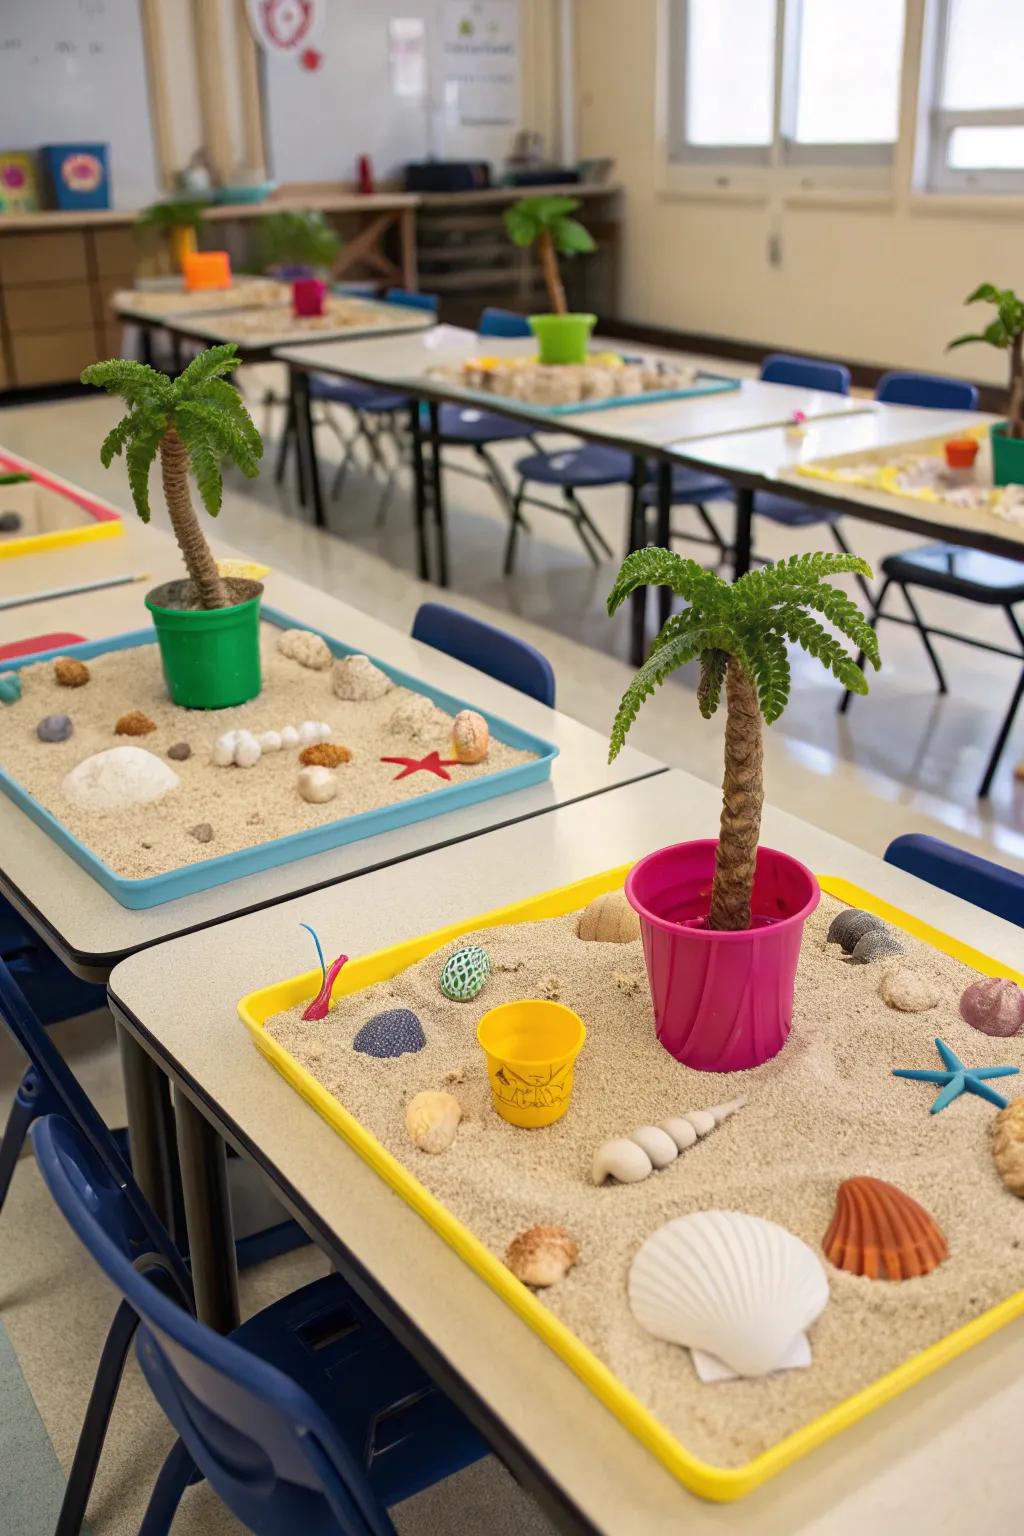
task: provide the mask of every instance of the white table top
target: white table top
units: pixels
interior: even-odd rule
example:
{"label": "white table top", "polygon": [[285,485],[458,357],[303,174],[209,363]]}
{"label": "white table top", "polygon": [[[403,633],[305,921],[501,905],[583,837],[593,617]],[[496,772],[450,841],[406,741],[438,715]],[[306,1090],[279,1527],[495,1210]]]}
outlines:
{"label": "white table top", "polygon": [[[735,1505],[714,1507],[688,1494],[424,1223],[396,1197],[257,1053],[235,1011],[239,996],[309,967],[308,937],[297,925],[305,920],[356,955],[620,864],[677,839],[705,835],[718,823],[719,791],[679,770],[434,853],[415,865],[392,867],[134,955],[111,976],[111,994],[145,1044],[316,1217],[444,1356],[598,1530],[609,1536],[756,1532],[761,1536],[888,1536],[910,1530],[953,1536],[1014,1530],[1020,1511],[1020,1433],[1024,1404],[1024,1320],[1020,1320]],[[841,874],[1006,962],[1020,962],[1020,930],[938,891],[788,814],[767,809],[764,843],[785,848],[821,873]]]}
{"label": "white table top", "polygon": [[[237,307],[215,313],[166,315],[157,322],[167,330],[211,343],[236,342],[241,351],[262,351],[300,343],[317,348],[330,341],[343,348],[356,341],[385,337],[393,333],[420,332],[434,327],[437,319],[432,312],[408,305],[383,303],[342,294],[334,297],[365,311],[365,322],[317,324],[294,317],[290,302],[279,306]],[[270,318],[276,319],[276,328],[252,330],[251,325]],[[140,316],[137,311],[131,318],[138,320]]]}
{"label": "white table top", "polygon": [[[266,580],[266,603],[417,676],[421,676],[556,744],[560,750],[546,782],[142,911],[124,909],[0,792],[0,887],[22,908],[27,902],[36,911],[26,913],[73,968],[104,971],[125,953],[203,924],[212,923],[319,884],[338,881],[390,861],[404,859],[445,841],[472,836],[495,825],[545,812],[572,801],[663,770],[659,760],[628,749],[611,766],[607,763],[607,737],[414,640],[356,609],[275,571]],[[143,595],[161,580],[180,573],[180,558],[172,540],[155,529],[145,530],[146,564],[151,580],[0,612],[0,644],[32,634],[66,629],[92,640],[148,626]],[[133,529],[128,548],[136,549],[142,537]],[[214,544],[218,556],[238,553]]]}

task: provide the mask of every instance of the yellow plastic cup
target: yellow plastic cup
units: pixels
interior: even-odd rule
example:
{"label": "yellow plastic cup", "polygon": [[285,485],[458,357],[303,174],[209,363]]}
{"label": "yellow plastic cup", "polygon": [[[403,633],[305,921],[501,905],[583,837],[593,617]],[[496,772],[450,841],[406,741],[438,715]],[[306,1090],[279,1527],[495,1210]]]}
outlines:
{"label": "yellow plastic cup", "polygon": [[552,1124],[565,1114],[572,1093],[574,1062],[586,1039],[584,1023],[576,1013],[559,1003],[541,1000],[524,1000],[495,1007],[484,1014],[477,1028],[477,1039],[486,1056],[495,1111],[508,1122],[519,1127],[534,1128]]}

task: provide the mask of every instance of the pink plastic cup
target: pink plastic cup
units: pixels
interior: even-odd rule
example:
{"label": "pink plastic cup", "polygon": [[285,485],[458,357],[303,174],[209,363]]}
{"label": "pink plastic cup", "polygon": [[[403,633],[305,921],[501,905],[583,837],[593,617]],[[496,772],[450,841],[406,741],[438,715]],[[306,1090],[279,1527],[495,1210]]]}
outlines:
{"label": "pink plastic cup", "polygon": [[323,279],[306,277],[295,279],[292,284],[293,310],[296,316],[317,316],[322,315],[328,286]]}
{"label": "pink plastic cup", "polygon": [[625,883],[625,895],[639,916],[658,1039],[677,1060],[700,1071],[728,1072],[754,1067],[774,1056],[784,1045],[791,1027],[794,986],[804,923],[821,899],[816,877],[805,866],[780,851],[758,847],[752,904],[753,926],[746,931],[712,931],[701,925],[709,909],[717,839],[681,843],[654,852],[635,864]]}

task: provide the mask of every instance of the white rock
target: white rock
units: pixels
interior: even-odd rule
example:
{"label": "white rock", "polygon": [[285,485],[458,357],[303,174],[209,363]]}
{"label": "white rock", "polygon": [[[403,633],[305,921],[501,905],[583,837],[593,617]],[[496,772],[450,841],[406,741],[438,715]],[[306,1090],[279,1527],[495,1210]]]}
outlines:
{"label": "white rock", "polygon": [[318,723],[321,741],[326,741],[332,735],[332,727],[328,722],[322,721]]}
{"label": "white rock", "polygon": [[282,735],[276,731],[271,730],[262,733],[257,739],[263,753],[272,753],[282,750]]}
{"label": "white rock", "polygon": [[375,700],[384,696],[394,685],[390,677],[364,655],[354,654],[336,661],[332,677],[332,687],[336,696],[347,701],[359,702]]}
{"label": "white rock", "polygon": [[308,720],[299,725],[297,736],[299,744],[303,747],[317,743],[321,739],[318,722]]}
{"label": "white rock", "polygon": [[64,794],[76,805],[87,810],[116,810],[156,801],[180,783],[179,778],[164,761],[145,749],[132,746],[119,746],[87,757],[66,775],[62,786]]}
{"label": "white rock", "polygon": [[211,759],[214,765],[221,766],[227,766],[233,763],[235,747],[238,733],[234,730],[223,735],[217,739],[212,750]]}
{"label": "white rock", "polygon": [[298,777],[298,790],[301,797],[310,803],[325,803],[335,798],[338,792],[338,781],[336,775],[326,768],[319,766],[309,766],[300,770]]}
{"label": "white rock", "polygon": [[283,655],[295,660],[305,667],[316,670],[323,670],[329,667],[333,658],[330,649],[322,637],[310,631],[299,629],[292,629],[283,632],[278,641],[278,648]]}
{"label": "white rock", "polygon": [[280,731],[281,744],[284,749],[293,749],[299,745],[299,736],[297,731],[292,725],[287,725]]}
{"label": "white rock", "polygon": [[248,733],[244,733],[235,745],[234,754],[234,761],[237,766],[247,768],[254,766],[259,760],[262,754],[262,750],[258,740]]}

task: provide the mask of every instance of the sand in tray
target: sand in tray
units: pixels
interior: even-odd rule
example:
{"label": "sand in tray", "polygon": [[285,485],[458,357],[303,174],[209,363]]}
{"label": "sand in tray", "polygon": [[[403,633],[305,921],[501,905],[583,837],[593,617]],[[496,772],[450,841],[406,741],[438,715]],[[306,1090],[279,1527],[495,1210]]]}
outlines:
{"label": "sand in tray", "polygon": [[[725,1075],[693,1072],[675,1061],[655,1040],[641,944],[602,944],[577,940],[575,916],[469,934],[388,982],[338,1002],[323,1023],[303,1023],[299,1007],[270,1021],[267,1029],[500,1258],[515,1235],[540,1222],[564,1226],[580,1244],[580,1264],[541,1298],[692,1452],[720,1466],[741,1464],[1024,1285],[1024,1203],[1006,1192],[993,1166],[990,1143],[994,1108],[972,1096],[931,1117],[932,1086],[892,1078],[893,1066],[937,1067],[933,1038],[939,1034],[967,1063],[1024,1065],[1024,1037],[994,1040],[973,1031],[958,1015],[958,997],[977,973],[909,938],[903,964],[928,973],[942,1001],[927,1013],[901,1014],[886,1006],[876,989],[892,962],[854,967],[824,935],[840,904],[825,896],[807,926],[798,978],[793,1032],[780,1056],[753,1071]],[[930,1212],[948,1237],[951,1256],[930,1277],[902,1282],[871,1281],[826,1266],[832,1300],[810,1331],[814,1364],[756,1380],[700,1384],[686,1351],[648,1336],[632,1319],[625,1296],[628,1267],[643,1239],[670,1218],[711,1207],[744,1211],[777,1221],[820,1253],[842,1179],[871,1174],[896,1184]],[[511,1128],[494,1113],[475,1027],[486,1008],[521,998],[553,995],[582,1015],[589,1035],[576,1065],[574,1094],[566,1118],[546,1130]],[[603,1140],[678,1113],[723,1102],[743,1093],[749,1104],[667,1168],[639,1184],[591,1186],[591,1155]],[[427,1087],[455,1093],[465,1115],[452,1149],[439,1157],[416,1151],[405,1134],[404,1107],[411,1095]],[[350,1049],[355,1033],[374,1013],[392,1007],[410,1007],[421,1018],[428,1042],[422,1051],[390,1060],[371,1059]],[[436,987],[443,959],[466,940],[483,943],[495,961],[491,979],[473,1003],[449,1002]],[[997,1083],[1009,1098],[1024,1091],[1024,1078]],[[322,936],[332,953],[345,944],[342,932]]]}
{"label": "sand in tray", "polygon": [[[401,766],[380,762],[382,756],[423,756],[433,749],[450,758],[451,715],[427,711],[428,725],[415,736],[390,724],[400,707],[423,697],[397,686],[378,700],[351,703],[334,697],[330,669],[315,671],[278,653],[276,627],[263,625],[261,637],[263,688],[259,697],[242,706],[218,711],[188,711],[172,704],[167,696],[156,644],[107,654],[89,662],[90,682],[76,689],[57,685],[52,661],[22,669],[23,696],[14,704],[0,706],[0,766],[121,877],[142,878],[436,791],[446,782],[427,771],[399,779]],[[259,733],[310,719],[331,724],[332,740],[350,748],[353,761],[338,769],[339,796],[324,804],[307,803],[296,788],[300,765],[296,749],[264,755],[252,769],[211,765],[210,750],[220,734],[240,727]],[[61,792],[65,775],[88,755],[123,745],[139,746],[169,764],[181,784],[157,802],[117,811],[83,811]],[[475,766],[459,764],[446,768],[453,785],[533,760],[535,755],[506,745],[492,738],[486,759]],[[70,715],[74,733],[66,742],[42,743],[35,734],[39,719],[52,714]],[[118,718],[136,709],[153,719],[157,729],[142,736],[115,736]],[[168,749],[183,741],[193,754],[184,761],[168,759]],[[201,844],[189,829],[205,823],[212,827],[212,840]]]}

